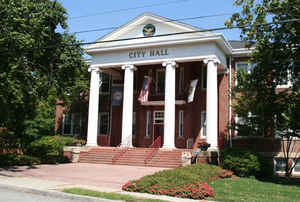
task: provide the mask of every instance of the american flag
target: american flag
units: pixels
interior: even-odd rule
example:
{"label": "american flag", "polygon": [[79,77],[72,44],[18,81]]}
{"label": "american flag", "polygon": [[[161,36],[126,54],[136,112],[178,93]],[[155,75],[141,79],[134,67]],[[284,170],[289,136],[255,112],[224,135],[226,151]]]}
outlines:
{"label": "american flag", "polygon": [[150,84],[152,80],[150,76],[149,78],[148,76],[144,78],[143,85],[139,96],[138,99],[141,103],[148,102],[148,98],[149,92]]}

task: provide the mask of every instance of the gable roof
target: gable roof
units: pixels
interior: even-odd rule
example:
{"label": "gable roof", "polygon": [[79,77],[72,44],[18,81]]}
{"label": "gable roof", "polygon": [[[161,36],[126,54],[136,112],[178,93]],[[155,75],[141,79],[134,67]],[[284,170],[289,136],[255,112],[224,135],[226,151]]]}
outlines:
{"label": "gable roof", "polygon": [[[152,24],[157,27],[156,36],[171,34],[173,34],[169,39],[180,39],[189,38],[193,35],[198,36],[216,35],[212,32],[203,32],[195,33],[184,35],[175,35],[173,33],[184,32],[190,32],[202,30],[200,28],[193,26],[174,20],[163,17],[150,13],[143,13],[127,23],[127,24],[121,26],[110,33],[95,41],[100,43],[91,44],[85,49],[91,49],[101,47],[113,46],[117,45],[126,44],[124,41],[116,43],[113,43],[113,41],[118,40],[125,40],[129,38],[133,38],[134,40],[128,43],[138,42],[138,38],[142,37],[144,42],[147,42],[161,40],[160,37],[153,37],[143,38],[142,31],[143,27],[147,24]],[[167,37],[164,37],[164,40],[168,40]],[[109,41],[106,43],[101,43],[101,42]]]}

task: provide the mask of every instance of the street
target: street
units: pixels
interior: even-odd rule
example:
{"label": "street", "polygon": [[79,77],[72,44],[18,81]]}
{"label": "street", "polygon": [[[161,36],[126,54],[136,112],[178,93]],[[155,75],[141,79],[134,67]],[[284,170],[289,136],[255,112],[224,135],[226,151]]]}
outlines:
{"label": "street", "polygon": [[32,189],[16,187],[15,186],[11,186],[1,185],[0,183],[0,202],[80,202],[108,202],[112,200],[100,199],[98,199],[89,197],[81,196],[74,195],[51,191],[40,191]]}

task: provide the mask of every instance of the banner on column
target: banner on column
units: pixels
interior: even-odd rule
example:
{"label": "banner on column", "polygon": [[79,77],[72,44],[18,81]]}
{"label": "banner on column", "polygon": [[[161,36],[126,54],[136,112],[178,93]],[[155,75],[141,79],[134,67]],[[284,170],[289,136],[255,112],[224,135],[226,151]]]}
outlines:
{"label": "banner on column", "polygon": [[188,94],[188,98],[187,102],[189,103],[193,102],[194,96],[198,81],[198,79],[194,79],[196,80],[192,80],[190,83]]}
{"label": "banner on column", "polygon": [[123,86],[112,86],[112,106],[120,106],[123,98]]}

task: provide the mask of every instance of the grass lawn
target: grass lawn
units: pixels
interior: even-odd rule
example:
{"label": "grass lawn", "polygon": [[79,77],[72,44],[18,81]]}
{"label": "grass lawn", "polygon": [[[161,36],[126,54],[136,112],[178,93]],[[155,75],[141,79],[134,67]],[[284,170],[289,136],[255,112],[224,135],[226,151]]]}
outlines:
{"label": "grass lawn", "polygon": [[269,181],[260,181],[256,179],[248,178],[241,178],[239,179],[228,179],[216,180],[209,183],[212,188],[213,188],[215,196],[211,200],[231,202],[245,201],[258,202],[300,202],[300,179],[293,179],[288,182],[283,179],[275,178]]}
{"label": "grass lawn", "polygon": [[128,195],[113,193],[101,192],[90,190],[78,188],[70,188],[68,189],[64,189],[63,192],[68,193],[88,196],[101,198],[113,200],[122,200],[126,201],[143,202],[167,202],[163,200],[150,199],[146,199],[138,198]]}

